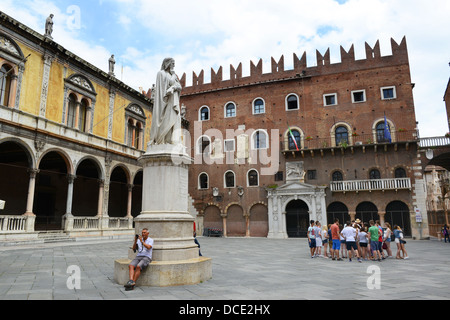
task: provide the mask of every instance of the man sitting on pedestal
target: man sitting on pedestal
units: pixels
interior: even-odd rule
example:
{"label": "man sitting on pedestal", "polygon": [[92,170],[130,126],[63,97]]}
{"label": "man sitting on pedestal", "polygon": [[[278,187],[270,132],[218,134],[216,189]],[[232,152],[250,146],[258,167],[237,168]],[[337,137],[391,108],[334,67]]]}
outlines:
{"label": "man sitting on pedestal", "polygon": [[143,228],[141,236],[136,235],[136,237],[132,248],[135,252],[138,251],[137,255],[131,262],[129,266],[129,280],[125,286],[126,290],[133,290],[135,286],[136,282],[140,275],[143,270],[150,264],[152,260],[153,241],[154,240],[148,237],[149,233],[148,228]]}

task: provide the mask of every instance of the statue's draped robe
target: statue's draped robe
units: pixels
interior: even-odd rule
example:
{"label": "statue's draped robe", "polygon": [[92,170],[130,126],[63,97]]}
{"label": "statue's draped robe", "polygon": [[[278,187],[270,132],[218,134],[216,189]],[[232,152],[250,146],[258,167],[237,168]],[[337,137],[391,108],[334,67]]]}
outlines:
{"label": "statue's draped robe", "polygon": [[[180,97],[181,85],[176,74],[162,70],[158,72],[157,77],[154,95],[153,115],[150,136],[150,144],[171,144],[179,142],[173,136],[174,129],[176,130],[180,128],[181,124],[180,109]],[[173,90],[173,93],[168,92],[169,88]]]}

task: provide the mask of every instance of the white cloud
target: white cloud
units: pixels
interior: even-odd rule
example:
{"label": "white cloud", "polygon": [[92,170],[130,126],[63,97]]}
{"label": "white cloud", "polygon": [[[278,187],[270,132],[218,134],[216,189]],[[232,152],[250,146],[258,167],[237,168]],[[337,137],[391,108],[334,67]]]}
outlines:
{"label": "white cloud", "polygon": [[[394,38],[398,43],[406,36],[409,50],[412,80],[416,85],[414,92],[416,112],[422,136],[441,135],[448,131],[443,98],[444,91],[449,78],[450,44],[447,40],[450,27],[450,2],[446,0],[435,0],[431,3],[424,0],[349,0],[341,4],[333,0],[258,0],[211,0],[207,1],[197,0],[186,1],[174,0],[168,2],[140,0],[101,0],[101,9],[116,7],[116,11],[109,14],[121,26],[127,42],[120,43],[120,52],[114,47],[117,62],[116,75],[121,77],[120,64],[124,64],[123,81],[134,87],[151,87],[162,60],[166,56],[173,56],[177,62],[177,71],[180,76],[186,71],[189,84],[193,73],[205,69],[205,80],[209,80],[210,68],[218,69],[222,65],[225,79],[229,76],[229,63],[236,67],[242,62],[244,75],[249,73],[250,60],[257,62],[261,57],[264,62],[264,72],[269,72],[271,56],[277,61],[284,54],[286,67],[292,67],[292,53],[300,56],[306,51],[309,66],[315,65],[317,48],[322,54],[330,47],[332,62],[340,62],[340,44],[347,50],[354,44],[357,59],[365,58],[364,42],[372,46],[379,40],[383,56],[391,54],[390,37]],[[52,10],[56,20],[63,24],[68,14],[54,3],[38,0],[20,1],[2,0],[2,10],[38,31],[43,32],[43,21]],[[55,37],[60,44],[89,62],[107,71],[108,41],[97,44],[89,39],[80,39],[77,30],[70,30],[65,27],[55,29]],[[91,1],[78,1],[80,6],[87,3],[91,6]]]}

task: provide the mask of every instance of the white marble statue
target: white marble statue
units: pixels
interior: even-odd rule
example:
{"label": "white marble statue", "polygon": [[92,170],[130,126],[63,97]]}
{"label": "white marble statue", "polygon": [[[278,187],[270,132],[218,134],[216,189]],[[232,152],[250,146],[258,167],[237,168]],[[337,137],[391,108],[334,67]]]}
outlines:
{"label": "white marble statue", "polygon": [[155,90],[152,94],[154,99],[152,123],[150,135],[150,145],[171,144],[178,145],[181,141],[181,120],[180,95],[182,87],[178,78],[174,71],[175,63],[174,59],[170,58],[167,58],[163,61],[161,69],[157,75]]}

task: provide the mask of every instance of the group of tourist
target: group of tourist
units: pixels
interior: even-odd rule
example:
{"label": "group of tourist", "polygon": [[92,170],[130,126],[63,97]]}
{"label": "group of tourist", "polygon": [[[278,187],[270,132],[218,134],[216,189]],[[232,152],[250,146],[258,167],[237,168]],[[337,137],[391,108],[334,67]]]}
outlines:
{"label": "group of tourist", "polygon": [[334,223],[327,226],[322,227],[319,221],[311,220],[307,234],[311,258],[319,257],[332,258],[332,260],[343,261],[343,258],[348,258],[350,262],[353,258],[357,258],[358,262],[373,260],[381,261],[387,258],[393,258],[391,247],[391,241],[393,237],[397,247],[396,259],[408,259],[408,255],[405,246],[406,242],[401,227],[397,225],[392,229],[388,221],[384,223],[385,229],[381,227],[380,222],[371,220],[367,223],[363,223],[358,219],[354,221],[348,221],[343,225],[339,223],[339,219],[335,219]]}

